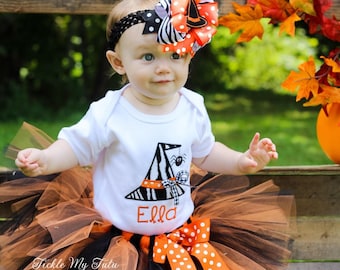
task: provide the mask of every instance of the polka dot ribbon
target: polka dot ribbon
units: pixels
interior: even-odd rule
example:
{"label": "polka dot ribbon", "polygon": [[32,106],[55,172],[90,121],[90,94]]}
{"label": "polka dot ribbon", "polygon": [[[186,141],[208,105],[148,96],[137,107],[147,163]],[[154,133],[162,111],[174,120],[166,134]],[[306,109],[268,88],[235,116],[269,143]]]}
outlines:
{"label": "polka dot ribbon", "polygon": [[186,269],[195,270],[196,268],[191,256],[195,256],[202,266],[204,270],[228,270],[228,268],[221,257],[215,249],[209,242],[210,232],[210,219],[204,219],[194,220],[193,222],[184,224],[182,227],[167,235],[163,234],[163,235],[156,236],[153,251],[153,261],[157,263],[164,263],[167,258],[172,270],[182,270]]}
{"label": "polka dot ribbon", "polygon": [[155,9],[158,15],[162,20],[158,34],[158,42],[164,44],[164,51],[174,51],[180,54],[189,53],[193,56],[196,51],[208,43],[216,32],[216,27],[218,24],[218,10],[217,3],[211,0],[161,0]]}
{"label": "polka dot ribbon", "polygon": [[144,26],[143,34],[157,33],[159,26],[161,22],[161,18],[156,14],[155,10],[138,10],[140,11],[133,12],[122,18],[112,27],[110,35],[108,39],[108,45],[109,49],[114,50],[117,43],[122,35],[126,30],[134,25],[141,23],[145,23],[145,28]]}

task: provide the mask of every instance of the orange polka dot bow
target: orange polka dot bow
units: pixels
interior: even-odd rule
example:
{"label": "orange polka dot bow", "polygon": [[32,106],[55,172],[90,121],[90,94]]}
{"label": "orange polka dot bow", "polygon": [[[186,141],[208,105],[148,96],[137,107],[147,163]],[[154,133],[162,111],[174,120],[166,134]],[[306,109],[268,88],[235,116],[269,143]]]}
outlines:
{"label": "orange polka dot bow", "polygon": [[153,260],[157,263],[165,263],[166,258],[168,259],[171,269],[182,270],[186,269],[195,270],[196,268],[191,256],[195,256],[201,264],[204,270],[228,270],[228,268],[221,257],[215,249],[209,242],[210,232],[210,220],[208,219],[203,219],[195,220],[189,224],[185,223],[182,227],[167,235],[163,234],[156,237],[153,250]]}
{"label": "orange polka dot bow", "polygon": [[158,15],[162,20],[157,39],[159,43],[164,44],[164,51],[173,51],[179,54],[189,53],[193,56],[196,51],[208,43],[216,32],[216,27],[218,24],[218,10],[217,3],[211,0],[161,0],[156,7],[155,10]]}

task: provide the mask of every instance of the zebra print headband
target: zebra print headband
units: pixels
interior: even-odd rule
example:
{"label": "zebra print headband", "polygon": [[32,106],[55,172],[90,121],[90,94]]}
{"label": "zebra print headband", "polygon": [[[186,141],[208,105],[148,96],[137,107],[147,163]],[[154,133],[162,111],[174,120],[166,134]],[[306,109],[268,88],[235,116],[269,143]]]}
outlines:
{"label": "zebra print headband", "polygon": [[217,3],[212,0],[162,0],[156,5],[154,10],[142,10],[128,14],[115,24],[111,30],[108,42],[109,48],[113,51],[121,36],[127,29],[136,24],[145,23],[143,34],[157,33],[157,42],[163,45],[163,51],[173,51],[179,54],[189,53],[193,56],[196,51],[208,43],[216,32],[216,28],[218,21]]}

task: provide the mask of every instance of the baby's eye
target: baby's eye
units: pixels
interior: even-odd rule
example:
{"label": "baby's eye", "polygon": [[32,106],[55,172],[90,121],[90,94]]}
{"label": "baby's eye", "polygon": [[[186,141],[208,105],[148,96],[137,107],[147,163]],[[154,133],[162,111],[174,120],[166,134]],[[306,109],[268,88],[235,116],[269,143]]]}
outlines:
{"label": "baby's eye", "polygon": [[144,54],[142,58],[144,58],[142,59],[146,61],[150,61],[154,60],[154,56],[150,53],[146,53],[148,54]]}

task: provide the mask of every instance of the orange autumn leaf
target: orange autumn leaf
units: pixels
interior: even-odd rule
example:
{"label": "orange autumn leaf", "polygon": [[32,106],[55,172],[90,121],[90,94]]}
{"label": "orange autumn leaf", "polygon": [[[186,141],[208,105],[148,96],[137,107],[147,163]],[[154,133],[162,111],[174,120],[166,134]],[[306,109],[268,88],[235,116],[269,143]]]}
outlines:
{"label": "orange autumn leaf", "polygon": [[292,36],[295,36],[295,22],[300,21],[301,19],[297,14],[296,12],[291,15],[284,21],[281,23],[280,28],[279,34],[282,34],[282,32],[285,32]]}
{"label": "orange autumn leaf", "polygon": [[330,58],[327,58],[323,56],[319,57],[325,60],[324,61],[328,66],[332,67],[332,71],[337,73],[340,72],[340,66],[337,62]]}
{"label": "orange autumn leaf", "polygon": [[259,5],[252,7],[248,5],[240,5],[236,3],[233,3],[233,7],[238,14],[230,13],[228,15],[222,16],[219,20],[219,24],[228,27],[233,34],[238,31],[242,32],[236,42],[248,42],[256,36],[261,39],[263,34],[264,30],[261,24],[260,20],[263,16],[261,8]]}
{"label": "orange autumn leaf", "polygon": [[315,106],[320,105],[325,106],[326,104],[333,103],[340,103],[340,89],[336,87],[331,86],[322,84],[320,84],[320,88],[322,89],[322,92],[312,98],[307,102],[302,105],[307,106]]}
{"label": "orange autumn leaf", "polygon": [[296,102],[304,98],[308,99],[312,93],[313,96],[317,95],[319,87],[319,83],[315,76],[315,65],[313,57],[309,57],[309,60],[299,65],[299,72],[291,71],[286,80],[280,85],[284,88],[292,92],[298,91],[296,98]]}
{"label": "orange autumn leaf", "polygon": [[296,9],[298,9],[303,12],[310,15],[315,16],[316,14],[315,10],[314,9],[313,0],[289,0],[290,4]]}

